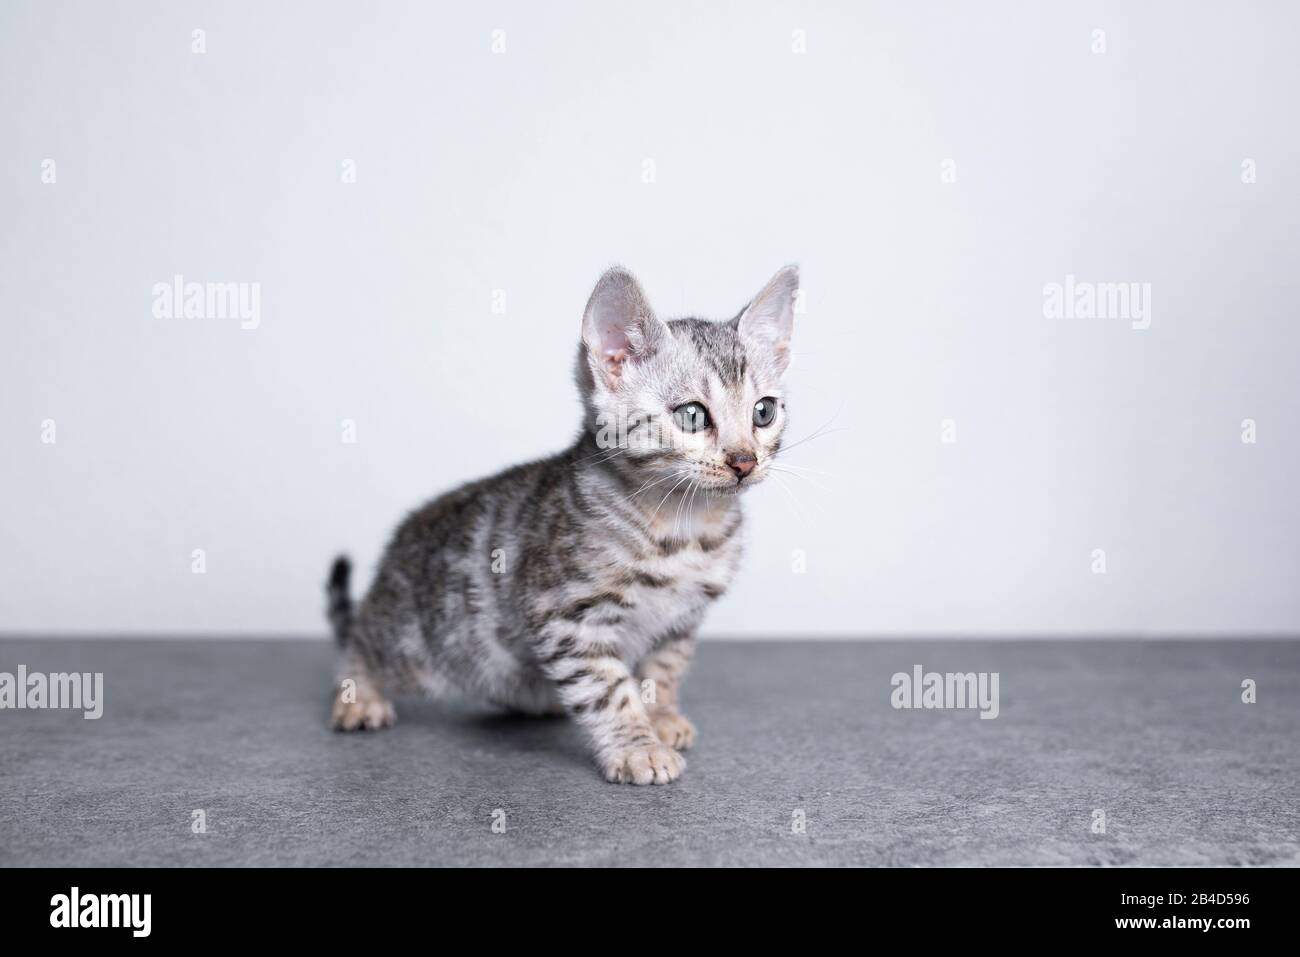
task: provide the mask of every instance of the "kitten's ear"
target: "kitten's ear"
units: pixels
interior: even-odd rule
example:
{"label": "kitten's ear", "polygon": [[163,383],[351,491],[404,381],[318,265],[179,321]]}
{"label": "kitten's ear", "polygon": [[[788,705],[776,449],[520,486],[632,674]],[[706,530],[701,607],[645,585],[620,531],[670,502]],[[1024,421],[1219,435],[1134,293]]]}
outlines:
{"label": "kitten's ear", "polygon": [[582,336],[592,370],[612,390],[619,386],[626,363],[647,357],[660,347],[668,333],[666,326],[654,315],[644,294],[632,274],[620,266],[607,271],[598,282],[587,304],[583,319]]}
{"label": "kitten's ear", "polygon": [[779,270],[737,319],[738,329],[740,335],[762,348],[770,350],[775,357],[779,372],[784,372],[789,363],[789,346],[792,333],[795,295],[799,287],[799,266],[791,264]]}

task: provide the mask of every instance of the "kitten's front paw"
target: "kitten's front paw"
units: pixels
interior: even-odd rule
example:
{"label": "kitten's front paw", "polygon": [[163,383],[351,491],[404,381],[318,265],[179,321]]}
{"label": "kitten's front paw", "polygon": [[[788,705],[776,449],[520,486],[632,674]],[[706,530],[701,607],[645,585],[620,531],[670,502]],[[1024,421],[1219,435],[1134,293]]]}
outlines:
{"label": "kitten's front paw", "polygon": [[630,783],[639,785],[666,784],[676,779],[685,768],[685,760],[673,748],[662,745],[650,745],[617,750],[611,753],[601,761],[605,779],[613,783]]}
{"label": "kitten's front paw", "polygon": [[331,721],[333,728],[338,731],[377,730],[394,725],[396,718],[395,711],[392,705],[384,698],[372,695],[356,695],[355,701],[345,701],[343,691],[338,691],[332,709]]}
{"label": "kitten's front paw", "polygon": [[663,710],[652,714],[651,719],[654,730],[658,738],[666,745],[678,750],[685,750],[691,747],[695,740],[696,730],[691,721],[683,715],[675,711]]}

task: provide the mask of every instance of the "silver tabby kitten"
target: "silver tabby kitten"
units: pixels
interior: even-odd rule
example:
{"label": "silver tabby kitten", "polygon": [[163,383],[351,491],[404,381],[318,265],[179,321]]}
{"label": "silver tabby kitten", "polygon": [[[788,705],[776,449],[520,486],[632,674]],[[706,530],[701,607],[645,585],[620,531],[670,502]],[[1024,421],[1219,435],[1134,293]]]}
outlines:
{"label": "silver tabby kitten", "polygon": [[349,564],[341,557],[329,577],[330,614],[342,651],[332,721],[339,730],[379,729],[394,722],[387,694],[460,690],[526,714],[569,713],[588,731],[601,772],[610,782],[668,783],[680,775],[696,729],[677,707],[679,686],[692,654],[696,629],[709,605],[729,586],[741,556],[739,493],[762,481],[779,448],[786,417],[782,378],[788,364],[798,272],[792,265],[780,271],[741,313],[731,321],[658,320],[632,274],[616,267],[601,277],[585,309],[576,373],[585,411],[581,432],[568,450],[448,492],[409,516],[394,534],[369,592],[355,613],[348,592]]}

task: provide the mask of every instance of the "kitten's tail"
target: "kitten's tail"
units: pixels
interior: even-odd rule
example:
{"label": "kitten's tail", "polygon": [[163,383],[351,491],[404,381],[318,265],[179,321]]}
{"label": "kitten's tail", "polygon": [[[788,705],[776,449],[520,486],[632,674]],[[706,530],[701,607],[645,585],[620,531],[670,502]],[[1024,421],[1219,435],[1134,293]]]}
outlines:
{"label": "kitten's tail", "polygon": [[327,614],[333,628],[336,640],[340,647],[345,644],[353,622],[354,608],[349,589],[351,566],[349,559],[341,554],[335,560],[332,566],[326,590],[328,601]]}

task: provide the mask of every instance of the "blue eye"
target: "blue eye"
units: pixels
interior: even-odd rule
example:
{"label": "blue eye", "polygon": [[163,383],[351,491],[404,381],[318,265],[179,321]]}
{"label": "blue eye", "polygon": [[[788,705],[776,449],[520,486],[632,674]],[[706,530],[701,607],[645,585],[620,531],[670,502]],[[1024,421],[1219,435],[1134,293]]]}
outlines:
{"label": "blue eye", "polygon": [[702,431],[711,425],[711,421],[707,411],[703,405],[697,402],[688,402],[674,409],[673,414],[675,421],[683,431],[691,434]]}
{"label": "blue eye", "polygon": [[771,425],[776,416],[778,405],[777,400],[771,397],[764,397],[755,403],[753,414],[754,425],[758,427],[765,427]]}

